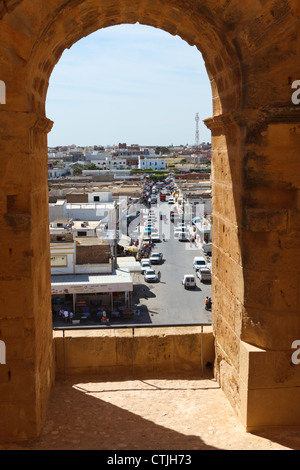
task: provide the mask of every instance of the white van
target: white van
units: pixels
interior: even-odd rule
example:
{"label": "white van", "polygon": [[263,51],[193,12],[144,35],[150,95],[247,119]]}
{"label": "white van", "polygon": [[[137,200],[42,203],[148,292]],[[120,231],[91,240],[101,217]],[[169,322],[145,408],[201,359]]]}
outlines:
{"label": "white van", "polygon": [[190,274],[187,274],[186,276],[185,274],[182,280],[182,285],[183,285],[185,289],[191,288],[195,288],[196,287],[196,283],[194,275]]}

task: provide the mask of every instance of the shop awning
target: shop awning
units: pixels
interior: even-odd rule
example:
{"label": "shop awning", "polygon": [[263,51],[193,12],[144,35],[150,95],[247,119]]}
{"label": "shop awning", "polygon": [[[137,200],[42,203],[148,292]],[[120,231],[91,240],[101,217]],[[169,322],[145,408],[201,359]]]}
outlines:
{"label": "shop awning", "polygon": [[131,272],[141,272],[141,267],[140,262],[136,261],[137,260],[133,257],[117,257],[117,265],[119,270]]}
{"label": "shop awning", "polygon": [[51,281],[51,295],[68,294],[77,294],[121,292],[133,292],[133,282],[129,272],[116,271],[116,274],[108,275],[76,275],[52,276]]}
{"label": "shop awning", "polygon": [[123,234],[118,242],[118,245],[124,248],[126,248],[130,246],[131,242],[131,238],[127,236],[124,235]]}

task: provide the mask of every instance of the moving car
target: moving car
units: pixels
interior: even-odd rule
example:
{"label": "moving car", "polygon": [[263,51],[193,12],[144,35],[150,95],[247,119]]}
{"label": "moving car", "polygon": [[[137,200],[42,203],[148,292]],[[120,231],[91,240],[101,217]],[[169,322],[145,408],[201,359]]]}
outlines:
{"label": "moving car", "polygon": [[173,197],[170,197],[168,200],[168,204],[175,204],[175,201]]}
{"label": "moving car", "polygon": [[157,282],[158,280],[158,278],[156,274],[155,270],[151,269],[152,268],[147,268],[144,273],[144,278],[146,282]]}
{"label": "moving car", "polygon": [[207,265],[206,261],[204,257],[195,257],[193,263],[193,267],[196,271],[200,269],[202,267],[207,267]]}
{"label": "moving car", "polygon": [[150,260],[151,264],[160,264],[163,258],[163,257],[162,253],[152,253],[150,256]]}
{"label": "moving car", "polygon": [[197,272],[196,274],[198,278],[199,278],[201,282],[211,282],[211,272],[209,268],[207,267],[201,267]]}
{"label": "moving car", "polygon": [[182,280],[182,284],[186,290],[187,289],[192,288],[192,289],[196,287],[196,283],[195,276],[191,274],[185,274]]}

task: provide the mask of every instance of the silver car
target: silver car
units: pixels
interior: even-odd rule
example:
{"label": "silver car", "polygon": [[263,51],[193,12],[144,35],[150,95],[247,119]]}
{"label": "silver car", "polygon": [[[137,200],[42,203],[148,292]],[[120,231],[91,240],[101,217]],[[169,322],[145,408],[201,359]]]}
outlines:
{"label": "silver car", "polygon": [[146,282],[157,282],[158,280],[158,278],[155,271],[156,270],[150,269],[149,268],[145,270],[144,274],[144,278]]}
{"label": "silver car", "polygon": [[211,272],[209,268],[207,267],[201,267],[197,272],[196,274],[198,278],[199,278],[201,282],[211,282]]}

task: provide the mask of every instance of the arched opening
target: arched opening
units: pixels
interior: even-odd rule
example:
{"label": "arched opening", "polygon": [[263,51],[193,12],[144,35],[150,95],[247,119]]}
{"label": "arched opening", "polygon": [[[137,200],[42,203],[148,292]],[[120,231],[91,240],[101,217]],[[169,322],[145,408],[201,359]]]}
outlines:
{"label": "arched opening", "polygon": [[[218,292],[214,321],[217,357],[216,366],[217,376],[245,426],[251,429],[261,425],[296,424],[298,415],[291,396],[298,396],[299,373],[290,363],[290,346],[299,334],[299,269],[294,257],[299,231],[298,182],[299,110],[291,102],[291,84],[298,79],[299,50],[298,9],[292,1],[235,4],[227,1],[221,8],[219,3],[170,0],[166,1],[82,0],[64,3],[58,0],[42,5],[36,0],[6,1],[6,8],[0,9],[1,23],[1,79],[6,85],[6,104],[0,116],[2,132],[1,143],[4,174],[4,183],[1,188],[1,215],[3,223],[3,259],[1,285],[7,316],[1,333],[16,332],[6,342],[7,350],[6,379],[9,387],[15,386],[14,377],[23,376],[31,385],[32,395],[14,399],[27,411],[17,426],[9,419],[9,435],[32,435],[38,432],[44,415],[54,373],[51,327],[47,175],[47,134],[53,125],[45,115],[46,96],[51,72],[64,51],[82,38],[102,28],[125,23],[137,23],[152,26],[178,36],[201,51],[211,83],[213,96],[213,117],[206,122],[212,131],[214,168],[212,181],[214,198],[214,275],[213,290]],[[283,270],[282,259],[290,261],[288,273]],[[1,406],[5,407],[9,401],[7,392]],[[280,404],[278,413],[274,416],[274,404]],[[289,166],[282,156],[283,152],[288,157]]]}
{"label": "arched opening", "polygon": [[[201,55],[196,47],[191,47],[179,37],[174,37],[160,30],[140,25],[124,25],[102,29],[81,40],[63,55],[52,74],[47,97],[47,115],[55,122],[48,136],[48,146],[54,150],[50,161],[60,161],[60,168],[50,169],[50,222],[51,262],[58,260],[52,269],[54,285],[64,281],[65,297],[61,287],[52,297],[55,326],[67,327],[84,312],[82,326],[99,325],[103,309],[111,321],[110,326],[161,324],[165,325],[210,323],[210,310],[205,310],[205,299],[211,296],[211,283],[200,280],[193,264],[196,257],[204,258],[211,270],[211,257],[203,252],[204,239],[211,240],[211,224],[210,169],[206,170],[205,146],[203,150],[203,164],[199,165],[195,140],[195,111],[199,108],[201,120],[199,127],[202,142],[211,142],[210,132],[203,123],[203,119],[212,114],[211,87]],[[155,176],[166,178],[169,173],[175,170],[174,182],[177,189],[175,206],[168,204],[169,196],[161,203],[158,190],[150,207],[156,214],[150,234],[154,238],[152,252],[161,252],[163,260],[152,268],[156,275],[161,274],[163,282],[146,282],[143,273],[131,275],[134,279],[131,293],[78,293],[72,293],[72,282],[79,282],[83,267],[76,266],[76,249],[73,258],[67,255],[63,264],[59,266],[64,247],[68,250],[66,243],[71,243],[72,237],[63,227],[57,235],[56,218],[62,218],[62,198],[65,202],[64,211],[68,223],[71,217],[73,240],[76,244],[77,225],[87,224],[89,231],[81,230],[80,235],[85,236],[90,246],[99,242],[96,237],[110,242],[112,255],[115,245],[114,235],[130,237],[131,243],[137,242],[139,249],[147,245],[148,236],[143,232],[149,207],[148,198],[142,195],[146,186],[140,172],[145,161],[160,166],[152,170],[161,170]],[[107,223],[105,228],[92,230],[98,221],[101,228],[101,206],[82,212],[80,203],[90,203],[98,190],[104,194],[96,196],[100,204],[105,192],[109,192],[109,201],[127,205],[126,213],[138,214],[130,225],[126,223],[126,214],[119,212],[118,230]],[[185,275],[192,272],[196,283],[194,294],[183,288],[181,282]],[[183,242],[175,239],[181,219],[179,213],[186,224],[185,238]],[[67,176],[57,180],[59,172],[72,173],[75,167],[76,174],[85,175],[86,180]],[[133,263],[133,254],[121,248],[119,256],[124,255],[121,262]],[[106,273],[103,266],[98,266],[104,285],[112,267],[108,264]],[[128,311],[123,322],[123,307],[139,312],[138,317]],[[73,319],[65,323],[62,313],[65,309]],[[170,211],[176,211],[178,218],[171,222]],[[141,250],[136,253],[137,261],[146,254]],[[194,224],[193,219],[201,214],[201,223]],[[113,204],[108,205],[104,206],[111,212],[115,211]],[[126,148],[119,148],[118,142],[126,142]],[[159,148],[165,149],[164,156],[157,154]],[[98,268],[94,257],[93,272]],[[74,258],[75,267],[69,266]],[[192,176],[192,185],[187,177]]]}

